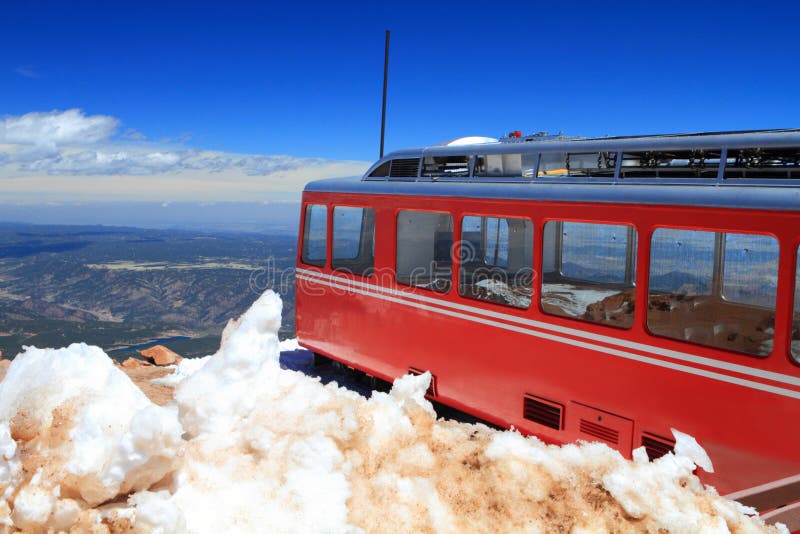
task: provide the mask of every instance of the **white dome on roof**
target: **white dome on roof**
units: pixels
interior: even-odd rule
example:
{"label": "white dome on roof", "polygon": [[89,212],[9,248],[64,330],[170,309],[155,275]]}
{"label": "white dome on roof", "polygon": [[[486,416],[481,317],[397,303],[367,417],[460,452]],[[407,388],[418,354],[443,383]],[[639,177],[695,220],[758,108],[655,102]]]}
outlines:
{"label": "white dome on roof", "polygon": [[480,144],[497,143],[500,141],[495,138],[480,136],[468,136],[455,139],[451,141],[442,144],[449,146],[456,146],[469,145]]}

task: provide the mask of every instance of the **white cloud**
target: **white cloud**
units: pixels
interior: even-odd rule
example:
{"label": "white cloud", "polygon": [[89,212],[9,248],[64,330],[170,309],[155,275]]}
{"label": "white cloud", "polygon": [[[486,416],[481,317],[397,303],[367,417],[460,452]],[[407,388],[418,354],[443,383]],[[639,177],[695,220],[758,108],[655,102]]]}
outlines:
{"label": "white cloud", "polygon": [[109,139],[115,132],[119,124],[119,120],[111,116],[101,115],[86,116],[80,109],[72,109],[64,111],[33,112],[20,116],[11,116],[0,120],[0,143],[29,145],[58,146],[80,145],[96,143]]}
{"label": "white cloud", "polygon": [[37,173],[42,172],[52,175],[145,175],[169,172],[175,170],[180,162],[180,156],[174,153],[156,152],[149,152],[133,153],[122,151],[92,150],[70,153],[60,153],[52,157],[38,159],[20,166],[21,170]]}
{"label": "white cloud", "polygon": [[189,170],[217,173],[227,170],[238,170],[249,176],[264,176],[278,172],[323,165],[332,161],[318,158],[298,158],[286,155],[243,155],[217,152],[193,150],[181,150],[169,151],[135,148],[118,150],[107,149],[72,151],[64,151],[55,153],[20,151],[10,155],[11,160],[20,163],[19,169],[26,172],[43,173],[51,175],[129,175],[134,176],[151,175]]}
{"label": "white cloud", "polygon": [[121,135],[124,137],[136,141],[142,141],[146,139],[146,135],[133,128],[129,128]]}
{"label": "white cloud", "polygon": [[77,108],[64,111],[35,112],[0,119],[0,189],[19,198],[37,198],[43,201],[88,198],[183,200],[215,200],[220,195],[229,200],[269,200],[267,193],[300,191],[307,180],[319,178],[360,174],[369,166],[367,162],[330,160],[321,158],[300,158],[289,155],[242,154],[194,149],[169,144],[144,142],[145,134],[129,128],[117,135],[121,120],[105,115],[87,115]]}

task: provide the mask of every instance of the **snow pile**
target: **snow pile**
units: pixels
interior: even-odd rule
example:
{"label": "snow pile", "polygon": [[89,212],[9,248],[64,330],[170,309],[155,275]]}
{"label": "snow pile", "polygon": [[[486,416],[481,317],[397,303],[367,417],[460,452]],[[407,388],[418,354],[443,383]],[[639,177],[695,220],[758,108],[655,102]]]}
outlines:
{"label": "snow pile", "polygon": [[297,338],[285,339],[287,340],[280,341],[279,346],[279,350],[282,352],[287,351],[291,351],[300,350],[304,348],[299,345]]}
{"label": "snow pile", "polygon": [[5,463],[0,468],[0,492],[4,496],[0,508],[0,524],[11,525],[27,530],[34,530],[46,525],[55,529],[66,529],[81,521],[99,521],[98,517],[81,512],[117,497],[153,486],[174,470],[182,432],[176,407],[164,408],[155,405],[118,369],[101,349],[83,344],[74,344],[59,350],[29,348],[13,361],[0,387],[0,449]]}
{"label": "snow pile", "polygon": [[167,366],[174,371],[170,374],[150,380],[150,383],[158,385],[175,386],[202,368],[209,360],[211,356],[207,356],[200,358],[183,358],[177,365]]}
{"label": "snow pile", "polygon": [[[369,400],[349,391],[279,367],[278,331],[281,307],[279,297],[268,291],[226,333],[220,350],[196,370],[185,369],[175,392],[177,410],[156,409],[131,391],[121,372],[102,362],[103,352],[79,344],[60,351],[29,351],[12,364],[13,384],[8,379],[0,385],[0,449],[7,461],[0,469],[7,524],[24,516],[28,525],[66,528],[79,520],[64,512],[114,500],[116,506],[81,512],[97,521],[128,521],[139,532],[344,532],[477,531],[586,532],[636,530],[751,532],[768,530],[750,511],[705,489],[692,473],[696,462],[704,464],[702,449],[687,436],[676,433],[679,455],[668,455],[652,463],[639,450],[632,463],[602,444],[551,446],[513,432],[498,432],[483,426],[436,420],[431,404],[424,397],[430,375],[406,376],[396,381],[390,394],[375,392]],[[32,421],[42,435],[16,431],[18,418]],[[56,469],[44,468],[43,456],[60,459]],[[75,442],[50,438],[67,432]],[[182,428],[184,435],[179,452],[175,445]],[[61,419],[55,424],[55,411],[63,405]],[[148,434],[147,448],[137,438]]]}

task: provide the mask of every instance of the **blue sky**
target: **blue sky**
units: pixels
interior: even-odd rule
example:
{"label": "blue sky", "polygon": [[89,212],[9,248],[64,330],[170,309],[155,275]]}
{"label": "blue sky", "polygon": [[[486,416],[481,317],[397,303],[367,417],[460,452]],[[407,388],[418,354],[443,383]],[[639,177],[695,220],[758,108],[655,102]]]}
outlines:
{"label": "blue sky", "polygon": [[395,3],[217,2],[212,4],[157,2],[29,2],[4,4],[0,50],[0,115],[79,107],[89,114],[109,114],[153,139],[191,136],[189,144],[228,151],[369,160],[375,156],[379,123],[383,30],[393,30],[387,148],[416,146],[463,135],[546,130],[584,135],[799,126],[800,110],[796,98],[800,56],[795,34],[800,7],[793,2],[750,4],[733,2],[609,3],[466,2],[432,5],[411,2]]}
{"label": "blue sky", "polygon": [[795,34],[800,7],[794,1],[753,4],[734,2],[607,3],[466,2],[429,5],[422,2],[385,3],[227,2],[7,2],[5,6],[0,41],[0,117],[78,108],[87,116],[113,116],[117,128],[102,143],[140,142],[144,144],[243,154],[286,154],[300,158],[370,161],[377,157],[384,29],[392,30],[386,150],[434,143],[466,135],[498,136],[511,130],[559,132],[574,135],[604,135],[800,126],[798,50]]}

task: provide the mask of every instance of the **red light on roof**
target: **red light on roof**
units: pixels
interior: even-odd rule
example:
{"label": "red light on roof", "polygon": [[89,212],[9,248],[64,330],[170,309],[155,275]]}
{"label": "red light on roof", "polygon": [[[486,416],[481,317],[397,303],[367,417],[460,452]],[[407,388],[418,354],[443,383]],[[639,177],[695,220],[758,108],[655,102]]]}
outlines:
{"label": "red light on roof", "polygon": [[520,131],[513,131],[509,133],[509,137],[512,138],[521,138],[522,136],[522,132]]}

